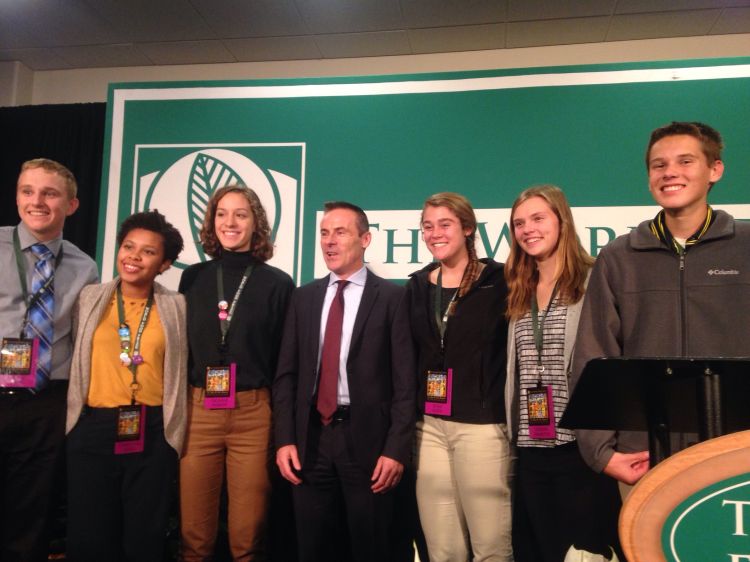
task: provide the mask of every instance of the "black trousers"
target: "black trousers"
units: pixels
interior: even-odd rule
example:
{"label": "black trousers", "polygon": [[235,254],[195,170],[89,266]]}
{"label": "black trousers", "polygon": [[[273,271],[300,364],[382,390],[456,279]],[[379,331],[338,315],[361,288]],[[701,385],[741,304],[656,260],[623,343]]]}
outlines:
{"label": "black trousers", "polygon": [[617,531],[617,524],[621,502],[617,482],[608,476],[596,473],[587,466],[579,454],[577,443],[573,443],[552,448],[518,447],[515,498],[513,513],[513,534],[514,556],[516,562],[562,562],[571,544],[581,550],[610,556],[610,546],[621,556]]}
{"label": "black trousers", "polygon": [[390,562],[414,562],[416,553],[421,561],[428,562],[429,558],[426,542],[421,526],[416,495],[416,473],[413,465],[405,467],[401,481],[393,491],[394,495],[394,515],[390,527],[391,554],[389,558]]}
{"label": "black trousers", "polygon": [[353,560],[357,562],[382,562],[390,559],[389,527],[393,513],[393,490],[383,494],[374,494],[371,490],[371,473],[363,468],[354,457],[352,444],[356,436],[351,435],[349,421],[334,422],[324,427],[311,418],[311,424],[306,455],[301,473],[303,483],[293,488],[300,562],[330,562],[342,560]]}
{"label": "black trousers", "polygon": [[73,562],[118,562],[159,562],[163,559],[169,512],[177,466],[177,453],[164,439],[162,408],[147,407],[144,452],[114,455],[117,408],[88,408],[69,435],[67,442],[68,484],[68,538],[67,559]]}
{"label": "black trousers", "polygon": [[18,561],[31,562],[47,560],[49,545],[49,522],[55,496],[54,487],[64,465],[62,460],[67,392],[67,381],[53,381],[39,394],[32,394],[26,390],[9,391],[5,390],[0,393],[0,562]]}

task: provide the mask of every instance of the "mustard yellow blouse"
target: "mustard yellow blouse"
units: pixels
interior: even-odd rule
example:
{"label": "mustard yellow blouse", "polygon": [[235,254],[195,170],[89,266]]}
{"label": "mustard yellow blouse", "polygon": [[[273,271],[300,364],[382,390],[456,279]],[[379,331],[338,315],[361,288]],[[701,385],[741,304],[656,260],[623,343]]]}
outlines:
{"label": "mustard yellow blouse", "polygon": [[[108,408],[131,404],[131,390],[132,372],[120,362],[119,356],[121,352],[118,331],[119,326],[116,298],[114,295],[102,319],[94,333],[92,345],[91,375],[87,403],[91,407]],[[137,381],[141,386],[135,397],[137,403],[153,406],[163,405],[163,372],[165,348],[165,338],[155,301],[142,336],[140,353],[145,360],[137,368]],[[131,330],[131,355],[133,345],[147,299],[123,298],[126,321]]]}

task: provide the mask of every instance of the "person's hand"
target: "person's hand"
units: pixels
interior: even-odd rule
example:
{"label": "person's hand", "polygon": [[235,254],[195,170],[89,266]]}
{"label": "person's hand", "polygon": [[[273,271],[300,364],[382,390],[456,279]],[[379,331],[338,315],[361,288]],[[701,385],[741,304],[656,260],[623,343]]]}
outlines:
{"label": "person's hand", "polygon": [[295,471],[301,471],[301,465],[299,461],[297,449],[296,445],[291,444],[280,447],[277,451],[276,456],[276,463],[283,477],[294,485],[299,485],[302,481],[297,475]]}
{"label": "person's hand", "polygon": [[388,457],[380,456],[372,475],[371,480],[373,483],[370,489],[375,493],[383,493],[388,491],[397,485],[400,481],[404,468],[402,463]]}
{"label": "person's hand", "polygon": [[604,469],[604,473],[624,483],[631,485],[635,484],[649,469],[649,451],[642,451],[635,453],[621,453],[615,452]]}

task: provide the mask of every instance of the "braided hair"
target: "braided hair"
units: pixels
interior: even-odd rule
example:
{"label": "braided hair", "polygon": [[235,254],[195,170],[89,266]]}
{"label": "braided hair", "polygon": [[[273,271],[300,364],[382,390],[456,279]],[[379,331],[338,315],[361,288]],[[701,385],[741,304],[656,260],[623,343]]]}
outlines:
{"label": "braided hair", "polygon": [[448,209],[459,219],[462,229],[471,231],[465,238],[469,261],[465,270],[458,290],[457,297],[451,304],[447,314],[452,314],[455,304],[471,289],[478,279],[485,265],[478,261],[475,245],[475,239],[477,228],[477,220],[472,205],[466,197],[460,194],[452,192],[440,192],[430,196],[424,201],[420,223],[423,222],[424,214],[427,207],[443,207]]}

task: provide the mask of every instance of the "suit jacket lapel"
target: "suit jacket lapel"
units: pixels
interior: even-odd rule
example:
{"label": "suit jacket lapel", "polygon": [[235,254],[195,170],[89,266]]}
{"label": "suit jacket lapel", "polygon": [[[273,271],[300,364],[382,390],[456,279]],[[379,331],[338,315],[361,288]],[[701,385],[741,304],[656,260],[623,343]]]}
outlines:
{"label": "suit jacket lapel", "polygon": [[379,278],[373,274],[368,269],[366,281],[359,307],[355,320],[350,347],[350,357],[352,357],[351,350],[356,348],[362,336],[367,320],[379,293]]}

